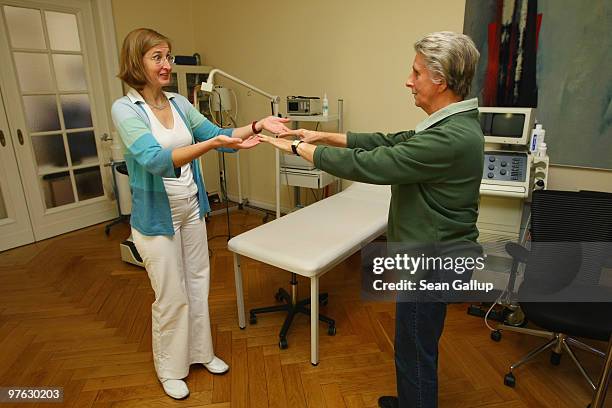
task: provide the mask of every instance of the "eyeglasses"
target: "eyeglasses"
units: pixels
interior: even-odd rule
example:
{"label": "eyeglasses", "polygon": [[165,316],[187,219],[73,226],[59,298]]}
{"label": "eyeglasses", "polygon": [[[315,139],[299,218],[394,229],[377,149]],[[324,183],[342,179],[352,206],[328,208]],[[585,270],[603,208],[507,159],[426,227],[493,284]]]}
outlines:
{"label": "eyeglasses", "polygon": [[164,61],[167,61],[170,65],[174,63],[176,57],[168,53],[164,58],[161,54],[157,54],[151,57],[151,58],[154,62],[158,66],[163,64]]}

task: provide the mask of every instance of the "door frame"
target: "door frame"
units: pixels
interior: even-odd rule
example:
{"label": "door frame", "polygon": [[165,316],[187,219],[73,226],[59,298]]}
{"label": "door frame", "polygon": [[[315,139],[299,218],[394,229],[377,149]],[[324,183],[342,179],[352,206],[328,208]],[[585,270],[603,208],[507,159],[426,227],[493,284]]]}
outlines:
{"label": "door frame", "polygon": [[4,105],[1,98],[2,92],[0,88],[0,129],[3,133],[4,142],[4,146],[0,145],[0,171],[2,171],[0,178],[0,182],[1,190],[0,197],[4,202],[7,217],[0,219],[0,252],[15,247],[34,242],[34,235],[16,158],[13,144],[13,140],[9,126]]}

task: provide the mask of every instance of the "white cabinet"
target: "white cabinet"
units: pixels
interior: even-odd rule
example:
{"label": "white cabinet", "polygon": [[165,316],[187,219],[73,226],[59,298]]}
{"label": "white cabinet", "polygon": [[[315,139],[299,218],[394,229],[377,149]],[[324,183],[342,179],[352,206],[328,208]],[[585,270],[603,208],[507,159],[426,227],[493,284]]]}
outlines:
{"label": "white cabinet", "polygon": [[[340,182],[337,178],[321,170],[315,168],[313,164],[298,156],[287,154],[281,154],[280,159],[280,183],[295,187],[294,193],[296,206],[300,207],[300,187],[316,189],[320,189],[330,184],[335,181]],[[341,133],[343,130],[343,99],[338,99],[338,114],[303,116],[289,116],[295,128],[299,128],[301,123],[307,122],[317,124],[335,122],[337,125],[337,131]]]}
{"label": "white cabinet", "polygon": [[[199,85],[208,78],[208,75],[213,68],[209,66],[189,65],[172,65],[171,84],[163,88],[165,91],[178,93],[188,98],[191,103],[193,103],[193,93],[194,87]],[[208,109],[206,106],[206,112]]]}
{"label": "white cabinet", "polygon": [[[193,105],[194,97],[194,88],[201,85],[201,83],[207,79],[210,72],[213,68],[209,66],[181,65],[174,65],[172,68],[172,83],[163,89],[169,92],[178,93],[186,97]],[[210,151],[203,155],[200,159],[201,168],[205,186],[208,194],[216,193],[220,191],[218,155],[216,151]],[[199,98],[197,105],[197,109],[210,119],[208,103],[208,98]]]}

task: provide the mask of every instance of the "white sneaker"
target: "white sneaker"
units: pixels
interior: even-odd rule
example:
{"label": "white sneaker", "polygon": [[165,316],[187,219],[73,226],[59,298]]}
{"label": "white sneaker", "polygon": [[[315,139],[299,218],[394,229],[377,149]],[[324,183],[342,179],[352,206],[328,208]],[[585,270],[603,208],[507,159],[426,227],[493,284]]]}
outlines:
{"label": "white sneaker", "polygon": [[219,358],[215,356],[209,363],[203,363],[204,367],[210,372],[214,374],[222,374],[228,371],[229,367],[224,361]]}
{"label": "white sneaker", "polygon": [[186,398],[189,394],[189,390],[186,384],[183,380],[175,379],[165,379],[161,378],[160,381],[162,384],[163,388],[167,395],[174,399],[180,400]]}

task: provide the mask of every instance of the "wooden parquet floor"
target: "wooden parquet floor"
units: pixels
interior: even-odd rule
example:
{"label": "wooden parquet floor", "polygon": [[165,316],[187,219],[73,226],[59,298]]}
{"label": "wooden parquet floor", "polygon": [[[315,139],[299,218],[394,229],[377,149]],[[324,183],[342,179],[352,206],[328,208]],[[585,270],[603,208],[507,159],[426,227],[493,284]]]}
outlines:
{"label": "wooden parquet floor", "polygon": [[[289,333],[289,349],[279,350],[277,334],[284,317],[280,314],[261,315],[257,325],[240,331],[237,324],[231,254],[227,250],[225,216],[216,216],[207,224],[210,241],[213,274],[210,299],[213,335],[216,353],[232,366],[225,376],[212,376],[202,367],[193,366],[187,381],[192,394],[184,401],[174,401],[166,396],[157,380],[152,364],[150,306],[154,298],[145,270],[120,261],[118,244],[130,233],[127,224],[114,227],[109,238],[104,235],[104,225],[95,226],[0,254],[0,386],[59,386],[64,388],[64,404],[15,404],[11,406],[122,407],[375,407],[378,396],[395,392],[395,379],[393,357],[394,305],[390,303],[365,303],[360,298],[359,254],[352,257],[321,278],[321,290],[330,293],[329,305],[321,310],[337,320],[337,336],[329,337],[321,330],[319,367],[312,367],[309,361],[309,319],[305,316],[297,317]],[[545,355],[517,370],[517,388],[503,386],[503,376],[510,365],[542,340],[528,336],[507,333],[499,344],[492,342],[481,319],[466,315],[466,305],[451,305],[440,347],[440,407],[522,408],[527,407],[584,407],[590,399],[590,390],[567,356],[558,367],[550,366]],[[246,259],[243,265],[246,302],[248,308],[274,304],[273,295],[277,287],[286,286],[290,277],[286,272]],[[261,224],[261,216],[240,210],[231,215],[233,235]],[[598,375],[600,361],[580,353],[594,377]],[[299,281],[304,295],[309,292],[307,282]]]}

